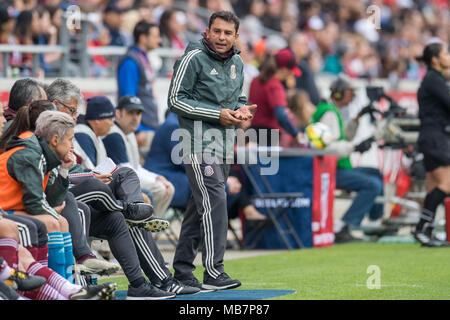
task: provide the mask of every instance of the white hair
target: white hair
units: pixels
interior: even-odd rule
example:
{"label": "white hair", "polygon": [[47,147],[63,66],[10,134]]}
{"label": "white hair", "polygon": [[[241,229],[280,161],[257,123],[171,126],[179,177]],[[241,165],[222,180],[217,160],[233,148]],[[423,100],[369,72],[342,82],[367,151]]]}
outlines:
{"label": "white hair", "polygon": [[63,139],[67,135],[67,131],[71,128],[74,128],[76,124],[72,117],[65,113],[58,111],[47,110],[41,113],[36,121],[36,126],[35,133],[38,137],[42,139],[48,143],[55,134],[57,134],[59,138]]}

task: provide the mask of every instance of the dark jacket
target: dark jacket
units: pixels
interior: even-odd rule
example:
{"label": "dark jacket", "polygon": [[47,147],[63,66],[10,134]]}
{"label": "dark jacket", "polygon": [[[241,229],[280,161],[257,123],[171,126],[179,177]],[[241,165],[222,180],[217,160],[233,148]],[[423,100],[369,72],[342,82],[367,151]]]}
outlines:
{"label": "dark jacket", "polygon": [[423,79],[418,91],[419,117],[421,121],[421,129],[442,130],[450,123],[450,88],[442,74],[438,71],[430,68]]}
{"label": "dark jacket", "polygon": [[436,70],[432,69],[428,69],[427,73],[421,83],[418,93],[419,115],[421,125],[418,142],[419,150],[426,156],[430,156],[444,165],[450,165],[450,132],[445,132],[450,125],[450,88],[446,82],[442,74]]}
{"label": "dark jacket", "polygon": [[[199,145],[199,152],[215,152],[218,157],[224,159],[233,159],[234,137],[234,126],[223,127],[219,122],[220,113],[222,108],[235,110],[244,105],[247,101],[246,97],[242,95],[243,79],[243,62],[239,55],[239,51],[235,48],[235,54],[225,60],[203,43],[203,39],[189,44],[183,56],[174,64],[174,71],[169,90],[168,105],[170,110],[178,115],[180,127],[190,133],[191,153],[196,152]],[[222,135],[223,139],[214,140],[194,135],[196,121],[201,121],[202,129],[198,134],[215,133],[209,129],[219,130]]]}
{"label": "dark jacket", "polygon": [[49,214],[58,219],[58,214],[53,208],[53,206],[59,205],[65,197],[68,186],[68,179],[59,176],[57,168],[61,163],[54,152],[50,148],[46,142],[38,138],[30,132],[28,132],[17,137],[13,136],[8,142],[6,151],[0,155],[0,184],[2,187],[2,192],[0,192],[0,207],[5,210],[23,210],[32,215]]}

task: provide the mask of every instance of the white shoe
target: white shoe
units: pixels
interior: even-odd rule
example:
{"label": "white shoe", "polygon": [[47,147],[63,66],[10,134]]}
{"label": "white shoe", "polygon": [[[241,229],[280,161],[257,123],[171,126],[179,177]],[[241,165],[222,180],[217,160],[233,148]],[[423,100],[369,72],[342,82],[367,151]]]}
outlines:
{"label": "white shoe", "polygon": [[381,227],[382,227],[382,220],[380,219],[376,219],[378,220],[369,220],[363,224],[361,225],[361,229],[377,229]]}
{"label": "white shoe", "polygon": [[120,270],[120,266],[116,264],[103,260],[96,258],[91,258],[86,260],[81,264],[77,264],[78,270],[79,270],[81,274],[91,274],[106,275],[110,275],[115,273]]}

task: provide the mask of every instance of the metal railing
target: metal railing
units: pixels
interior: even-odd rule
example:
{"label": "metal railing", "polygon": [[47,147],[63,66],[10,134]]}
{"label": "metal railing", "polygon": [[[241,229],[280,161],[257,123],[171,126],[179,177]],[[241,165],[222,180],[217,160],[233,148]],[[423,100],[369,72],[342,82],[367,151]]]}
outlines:
{"label": "metal railing", "polygon": [[[112,46],[92,47],[88,47],[89,28],[93,26],[96,27],[88,18],[86,14],[78,11],[76,17],[78,26],[76,32],[71,34],[67,24],[68,19],[74,19],[73,12],[65,12],[62,16],[62,21],[59,33],[59,45],[12,45],[4,44],[0,45],[0,53],[3,65],[2,75],[6,78],[10,74],[9,58],[11,53],[28,53],[32,55],[32,66],[31,75],[36,78],[41,65],[41,55],[49,53],[61,53],[61,57],[60,66],[57,75],[61,77],[68,77],[69,73],[68,69],[71,61],[75,61],[78,65],[77,69],[84,78],[89,77],[92,63],[92,57],[99,55],[107,57],[111,61],[110,74],[114,75],[117,64],[120,56],[124,55],[127,51],[127,47]],[[172,63],[184,53],[180,50],[166,48],[159,48],[152,51],[152,54],[159,56],[163,60]],[[204,8],[196,8],[195,14],[206,21],[211,13],[210,11]],[[184,1],[174,1],[174,7],[185,12],[191,10]],[[280,33],[266,28],[264,31],[267,35]]]}
{"label": "metal railing", "polygon": [[[32,66],[31,75],[36,78],[41,64],[41,55],[49,53],[61,53],[61,66],[59,70],[59,77],[68,77],[68,66],[72,58],[71,45],[72,36],[67,26],[67,15],[63,15],[61,24],[59,45],[18,45],[0,44],[0,53],[3,67],[2,74],[5,79],[11,74],[9,62],[10,53],[27,53],[32,55]],[[88,47],[88,32],[91,22],[87,19],[85,15],[81,14],[79,18],[81,27],[77,36],[78,41],[75,43],[79,52],[78,58],[79,62],[79,69],[82,77],[89,77],[92,57],[98,55],[109,57],[112,63],[112,68],[115,68],[119,57],[125,54],[128,48],[119,46]],[[173,59],[182,55],[183,51],[167,48],[159,48],[152,51],[152,54],[157,55],[163,59]]]}
{"label": "metal railing", "polygon": [[45,45],[10,45],[0,44],[0,53],[2,57],[2,62],[3,68],[2,73],[4,78],[8,77],[9,54],[14,52],[21,53],[28,53],[32,54],[32,76],[37,78],[37,72],[40,65],[40,55],[47,53],[61,53],[66,56],[68,49],[60,45],[51,46]]}

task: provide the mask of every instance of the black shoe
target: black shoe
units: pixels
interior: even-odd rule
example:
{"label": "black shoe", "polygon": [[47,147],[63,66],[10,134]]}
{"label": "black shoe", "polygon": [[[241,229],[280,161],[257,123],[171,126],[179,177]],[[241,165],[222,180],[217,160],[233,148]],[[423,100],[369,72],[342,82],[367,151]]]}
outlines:
{"label": "black shoe", "polygon": [[166,219],[161,218],[153,216],[153,208],[151,205],[144,203],[135,203],[123,202],[123,213],[126,221],[129,226],[134,227],[138,227],[151,232],[157,232],[162,231],[168,228],[170,224]]}
{"label": "black shoe", "polygon": [[450,245],[450,244],[444,241],[437,239],[432,236],[432,229],[428,228],[425,228],[425,230],[421,230],[415,229],[412,233],[412,234],[416,240],[420,243],[422,247],[446,247]]}
{"label": "black shoe", "polygon": [[117,288],[117,283],[113,282],[109,282],[104,284],[103,284],[84,287],[78,292],[70,296],[70,300],[114,300],[114,293]]}
{"label": "black shoe", "polygon": [[413,237],[420,243],[423,245],[430,242],[431,240],[431,234],[427,233],[429,232],[423,232],[425,231],[416,228],[412,233]]}
{"label": "black shoe", "polygon": [[3,300],[18,300],[20,299],[20,295],[10,286],[6,284],[2,281],[0,281],[0,301]]}
{"label": "black shoe", "polygon": [[177,294],[162,290],[154,286],[146,280],[142,285],[136,288],[128,285],[127,300],[158,300],[174,298]]}
{"label": "black shoe", "polygon": [[174,293],[177,295],[190,294],[195,294],[201,291],[201,289],[197,287],[186,285],[182,283],[176,279],[172,277],[163,280],[161,284],[157,286],[161,290],[169,292]]}
{"label": "black shoe", "polygon": [[438,239],[434,238],[431,238],[429,242],[421,244],[422,247],[449,247],[450,245],[448,242],[442,241]]}
{"label": "black shoe", "polygon": [[149,219],[153,214],[153,208],[150,204],[144,203],[134,203],[130,202],[122,201],[123,207],[123,214],[126,220],[129,221],[137,223],[145,221]]}
{"label": "black shoe", "polygon": [[194,277],[194,278],[189,279],[185,279],[181,280],[177,279],[182,285],[192,287],[197,288],[201,291],[199,292],[211,292],[216,290],[214,289],[206,289],[202,283],[198,281],[198,279]]}
{"label": "black shoe", "polygon": [[348,225],[345,225],[341,230],[335,234],[335,238],[334,243],[338,244],[341,243],[345,243],[361,241],[361,239],[352,236]]}
{"label": "black shoe", "polygon": [[204,277],[203,286],[204,288],[209,289],[217,290],[228,289],[239,287],[242,283],[238,280],[234,279],[231,279],[225,272],[221,274],[215,279],[205,273]]}
{"label": "black shoe", "polygon": [[41,287],[41,286],[45,284],[47,280],[44,277],[32,275],[29,275],[23,272],[17,271],[19,270],[12,269],[11,273],[9,278],[4,281],[7,285],[11,286],[14,290],[27,291],[31,291]]}

